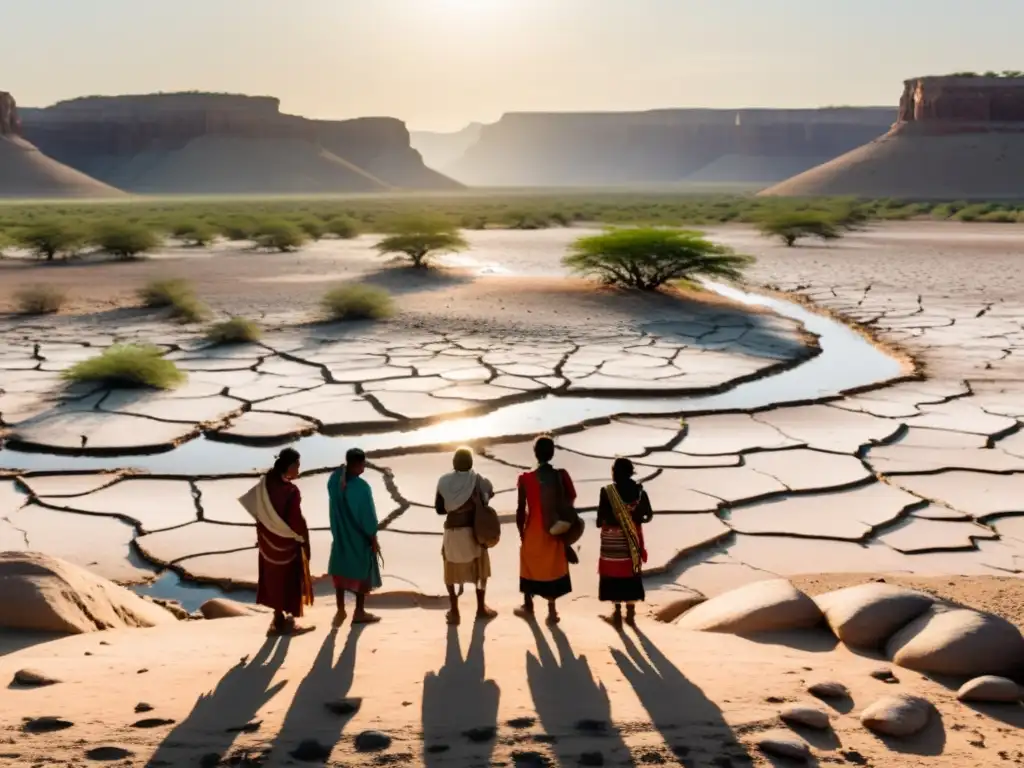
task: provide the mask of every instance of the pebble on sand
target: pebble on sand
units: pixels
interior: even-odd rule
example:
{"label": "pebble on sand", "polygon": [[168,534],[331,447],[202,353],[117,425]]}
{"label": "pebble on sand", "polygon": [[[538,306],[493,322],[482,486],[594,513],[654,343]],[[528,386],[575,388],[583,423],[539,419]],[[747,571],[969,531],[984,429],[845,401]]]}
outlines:
{"label": "pebble on sand", "polygon": [[931,716],[932,706],[928,701],[919,697],[902,694],[900,695],[883,697],[867,707],[861,714],[861,722],[866,728],[879,734],[898,737],[912,736],[925,728]]}
{"label": "pebble on sand", "polygon": [[831,725],[830,717],[827,712],[817,707],[804,705],[795,705],[780,711],[780,719],[788,725],[801,725],[820,730],[828,729]]}
{"label": "pebble on sand", "polygon": [[850,695],[849,689],[843,683],[836,681],[820,681],[809,685],[807,689],[808,693],[818,697],[827,699],[832,698],[848,698]]}
{"label": "pebble on sand", "polygon": [[797,761],[807,762],[811,755],[810,748],[803,740],[789,733],[780,732],[765,734],[758,743],[758,748],[767,755]]}
{"label": "pebble on sand", "polygon": [[355,737],[354,743],[356,750],[361,752],[376,751],[387,749],[390,745],[392,741],[391,737],[381,732],[371,730],[362,732]]}
{"label": "pebble on sand", "polygon": [[1017,703],[1022,699],[1022,691],[1018,684],[1011,679],[995,676],[983,676],[971,680],[966,683],[958,690],[957,697],[962,702]]}
{"label": "pebble on sand", "polygon": [[13,684],[17,686],[28,687],[40,687],[52,685],[60,683],[61,681],[35,669],[26,668],[16,671],[13,680]]}

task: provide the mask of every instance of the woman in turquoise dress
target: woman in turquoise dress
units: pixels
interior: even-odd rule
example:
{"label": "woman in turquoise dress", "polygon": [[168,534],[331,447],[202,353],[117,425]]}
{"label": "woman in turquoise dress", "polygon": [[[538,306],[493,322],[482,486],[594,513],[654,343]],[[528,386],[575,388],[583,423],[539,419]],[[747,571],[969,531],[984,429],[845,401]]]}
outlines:
{"label": "woman in turquoise dress", "polygon": [[346,619],[345,591],[355,594],[355,609],[353,615],[353,624],[377,623],[381,618],[365,611],[366,594],[382,585],[379,563],[378,521],[370,485],[361,476],[365,469],[365,453],[357,447],[346,452],[346,463],[332,473],[328,481],[330,505],[330,521],[333,540],[328,569],[336,591],[337,603],[336,627]]}

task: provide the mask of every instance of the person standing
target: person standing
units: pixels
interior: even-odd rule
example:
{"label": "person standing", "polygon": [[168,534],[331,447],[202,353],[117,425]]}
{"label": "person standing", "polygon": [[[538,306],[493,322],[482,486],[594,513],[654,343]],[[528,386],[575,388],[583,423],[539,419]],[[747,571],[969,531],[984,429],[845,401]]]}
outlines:
{"label": "person standing", "polygon": [[446,515],[442,548],[444,567],[444,578],[450,601],[450,609],[447,614],[448,625],[460,624],[459,596],[466,582],[476,586],[477,609],[476,619],[487,620],[497,617],[497,612],[486,606],[486,585],[492,571],[488,550],[478,543],[474,527],[474,517],[478,505],[487,504],[494,495],[493,483],[473,470],[474,458],[471,448],[461,447],[453,455],[453,471],[439,478],[435,500],[435,510],[440,515]]}
{"label": "person standing", "polygon": [[635,627],[635,603],[645,600],[645,591],[642,579],[642,566],[647,560],[642,525],[653,520],[653,512],[647,494],[633,478],[636,469],[630,459],[618,458],[613,463],[611,484],[600,489],[597,522],[600,532],[600,553],[598,565],[599,581],[599,601],[615,603],[613,614],[601,618],[619,629],[623,624],[622,603],[626,604],[625,623]]}
{"label": "person standing", "polygon": [[258,576],[257,603],[272,609],[274,614],[270,632],[278,634],[299,634],[310,631],[315,627],[297,625],[296,619],[303,615],[304,607],[313,604],[312,582],[309,567],[310,548],[308,528],[301,509],[301,494],[294,482],[300,472],[300,454],[291,447],[280,453],[271,469],[252,490],[238,500],[256,521],[258,552]]}
{"label": "person standing", "polygon": [[571,506],[577,497],[570,475],[564,470],[552,468],[551,463],[556,448],[552,438],[543,435],[535,441],[534,452],[538,465],[536,469],[520,475],[518,481],[517,527],[521,538],[520,565],[520,590],[524,597],[523,605],[515,610],[515,615],[528,620],[534,617],[534,597],[548,600],[548,622],[554,624],[560,621],[555,601],[573,591],[569,570],[570,556],[569,547],[561,537],[553,536],[549,531],[549,521],[558,519],[561,505]]}
{"label": "person standing", "polygon": [[328,569],[336,592],[337,612],[334,622],[337,627],[346,620],[345,591],[355,594],[355,608],[352,620],[354,624],[377,623],[381,618],[365,611],[366,594],[381,586],[382,582],[378,558],[380,550],[377,537],[379,523],[370,486],[362,477],[365,467],[365,454],[361,449],[353,448],[346,452],[346,463],[332,473],[328,480],[332,545]]}

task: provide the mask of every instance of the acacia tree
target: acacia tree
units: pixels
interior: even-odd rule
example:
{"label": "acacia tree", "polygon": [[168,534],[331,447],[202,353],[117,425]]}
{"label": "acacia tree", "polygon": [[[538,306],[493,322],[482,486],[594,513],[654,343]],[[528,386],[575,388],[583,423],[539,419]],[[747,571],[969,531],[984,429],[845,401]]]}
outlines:
{"label": "acacia tree", "polygon": [[818,212],[795,212],[791,213],[783,213],[763,219],[758,225],[762,235],[778,237],[789,247],[793,247],[800,238],[815,237],[824,240],[830,240],[839,239],[842,235],[840,227],[833,218]]}
{"label": "acacia tree", "polygon": [[47,260],[53,260],[58,254],[73,255],[85,244],[86,236],[81,228],[72,223],[59,220],[38,222],[16,232],[16,242],[22,247]]}
{"label": "acacia tree", "polygon": [[404,217],[394,221],[387,226],[388,235],[375,246],[381,255],[400,254],[409,258],[415,268],[424,268],[429,266],[429,259],[436,254],[446,252],[453,252],[465,249],[468,245],[455,224],[444,219],[417,217]]}
{"label": "acacia tree", "polygon": [[606,284],[617,285],[645,290],[655,290],[670,282],[705,277],[724,279],[740,279],[743,269],[753,261],[750,257],[738,254],[726,246],[708,241],[701,232],[655,228],[626,228],[609,230],[603,234],[580,238],[571,247],[571,252],[563,258],[563,264],[577,274],[596,277]]}

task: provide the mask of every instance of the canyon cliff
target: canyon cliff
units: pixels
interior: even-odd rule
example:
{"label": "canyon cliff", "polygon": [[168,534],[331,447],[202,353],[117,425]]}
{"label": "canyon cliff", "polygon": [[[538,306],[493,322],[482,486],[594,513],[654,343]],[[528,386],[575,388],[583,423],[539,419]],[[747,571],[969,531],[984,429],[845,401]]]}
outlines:
{"label": "canyon cliff", "polygon": [[658,110],[638,113],[510,114],[481,129],[479,139],[456,161],[441,169],[466,184],[497,186],[551,186],[645,184],[696,182],[772,183],[837,156],[887,131],[896,117],[896,108],[883,107],[843,108],[797,110],[753,109],[726,110],[704,109]]}
{"label": "canyon cliff", "polygon": [[106,182],[131,191],[155,194],[278,194],[369,192],[397,189],[452,189],[461,185],[426,167],[418,153],[410,147],[408,132],[400,121],[385,117],[343,121],[318,121],[282,113],[277,98],[218,94],[184,93],[135,96],[85,97],[22,112],[22,133],[52,157]]}
{"label": "canyon cliff", "polygon": [[0,197],[11,198],[104,198],[121,196],[123,193],[47,156],[23,137],[19,110],[12,95],[6,92],[0,92]]}
{"label": "canyon cliff", "polygon": [[929,76],[905,81],[896,122],[885,135],[829,162],[766,190],[761,194],[800,197],[829,196],[891,197],[920,200],[1024,200],[1024,78],[972,76]]}

